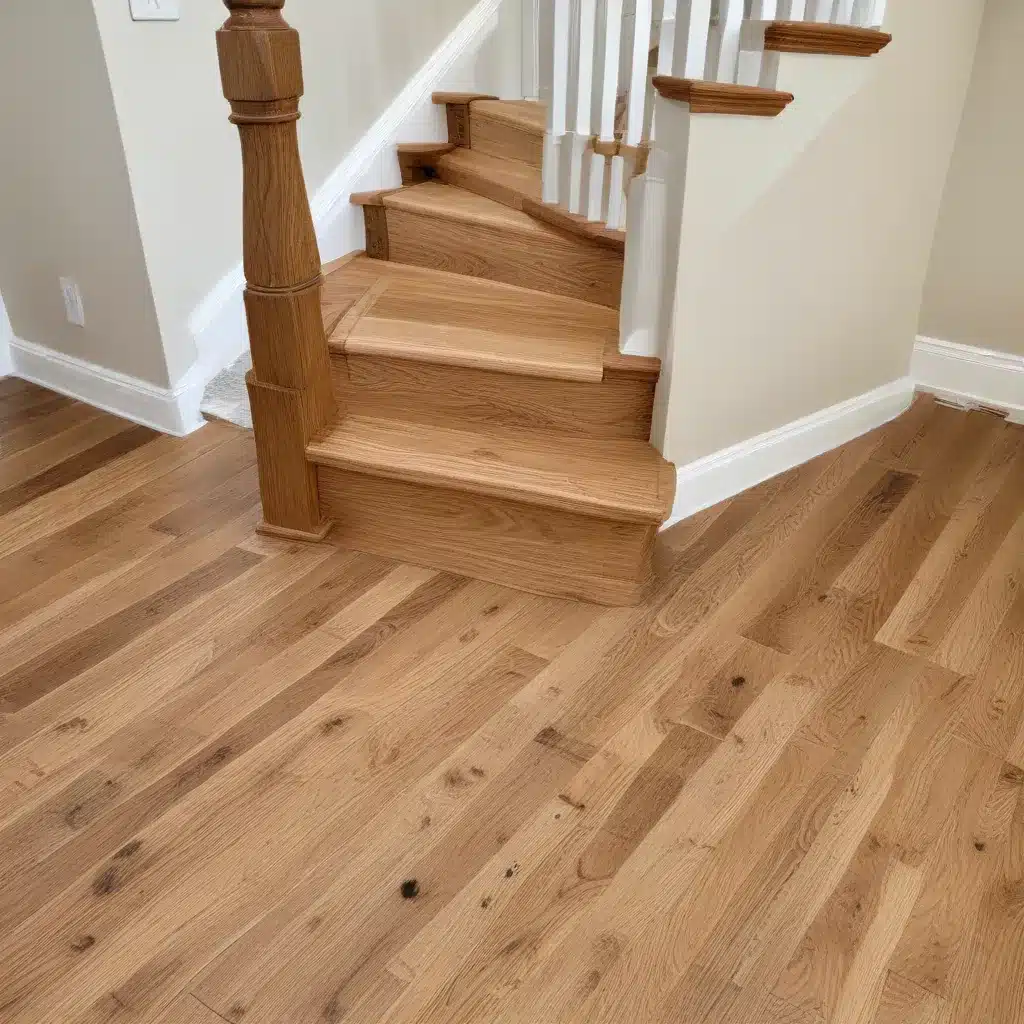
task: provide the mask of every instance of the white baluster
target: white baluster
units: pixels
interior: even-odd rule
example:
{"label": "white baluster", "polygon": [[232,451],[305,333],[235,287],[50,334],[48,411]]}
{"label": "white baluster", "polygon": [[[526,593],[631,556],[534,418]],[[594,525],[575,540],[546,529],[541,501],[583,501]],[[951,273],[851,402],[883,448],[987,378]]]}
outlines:
{"label": "white baluster", "polygon": [[805,19],[806,5],[806,0],[780,0],[776,18],[781,21],[801,21]]}
{"label": "white baluster", "polygon": [[609,226],[618,229],[624,228],[626,219],[625,198],[625,160],[620,156],[611,157],[609,162],[608,173],[609,182],[608,189],[607,216],[606,221]]}
{"label": "white baluster", "polygon": [[679,78],[698,79],[704,78],[705,65],[707,61],[712,4],[712,0],[679,0],[676,12],[676,26],[671,69],[669,73]]}
{"label": "white baluster", "polygon": [[887,3],[887,0],[874,0],[872,11],[868,24],[872,27],[878,27],[883,26]]}
{"label": "white baluster", "polygon": [[554,7],[552,38],[552,50],[553,56],[550,100],[548,104],[548,118],[544,141],[542,180],[542,200],[547,203],[558,203],[560,198],[559,189],[561,177],[561,150],[567,124],[568,81],[570,45],[570,0],[552,0]]}
{"label": "white baluster", "polygon": [[644,115],[647,96],[647,87],[652,17],[652,0],[636,0],[634,32],[629,88],[627,122],[625,141],[627,145],[636,146],[641,142],[644,125]]}
{"label": "white baluster", "polygon": [[[622,24],[623,0],[604,0],[604,23],[598,27],[603,33],[602,73],[599,92],[598,126],[597,135],[602,142],[613,143],[615,138],[615,116],[618,93]],[[607,221],[610,177],[606,157],[591,151],[588,191],[587,219],[594,221]]]}
{"label": "white baluster", "polygon": [[717,28],[715,48],[711,55],[709,70],[712,80],[725,83],[735,83],[737,74],[739,47],[744,11],[744,0],[720,0],[719,12],[719,22]]}
{"label": "white baluster", "polygon": [[805,20],[812,22],[830,22],[832,18],[833,0],[807,0]]}
{"label": "white baluster", "polygon": [[[741,30],[741,40],[736,80],[738,84],[753,86],[759,85],[762,70],[763,46],[756,49],[746,49],[743,45],[743,37],[745,33]],[[753,0],[750,4],[750,21],[754,23],[775,21],[777,17],[777,0]],[[759,38],[763,39],[763,33]]]}
{"label": "white baluster", "polygon": [[[635,5],[631,59],[629,64],[627,114],[626,128],[622,142],[627,146],[636,147],[643,141],[645,125],[645,112],[648,95],[649,59],[653,12],[652,0],[636,0]],[[618,155],[611,158],[610,171],[608,225],[613,228],[624,229],[626,224],[626,190],[629,186],[630,176],[623,157]]]}
{"label": "white baluster", "polygon": [[832,21],[837,24],[845,25],[849,25],[853,23],[853,14],[854,0],[835,0],[832,15]]}
{"label": "white baluster", "polygon": [[594,71],[597,0],[578,0],[578,31],[576,53],[576,71],[575,112],[569,169],[568,208],[572,213],[580,213],[589,207],[589,160],[587,154],[592,136],[591,119],[594,102]]}
{"label": "white baluster", "polygon": [[854,0],[852,19],[852,24],[862,27],[869,26],[873,5],[873,0]]}

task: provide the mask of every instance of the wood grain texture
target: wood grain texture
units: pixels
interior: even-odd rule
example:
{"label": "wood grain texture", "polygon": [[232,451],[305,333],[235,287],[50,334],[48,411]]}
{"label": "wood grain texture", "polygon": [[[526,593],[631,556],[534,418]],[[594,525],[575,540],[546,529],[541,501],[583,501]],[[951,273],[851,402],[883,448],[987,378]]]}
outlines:
{"label": "wood grain texture", "polygon": [[[0,516],[0,838],[0,1015],[6,1024],[361,1022],[365,1024],[584,1024],[1017,1024],[1022,1004],[1024,796],[1024,601],[1000,605],[1024,498],[1006,499],[1024,430],[921,401],[900,420],[678,525],[664,536],[654,575],[636,608],[595,608],[344,548],[403,543],[410,563],[475,556],[497,582],[529,567],[535,589],[565,594],[605,586],[610,600],[642,586],[652,529],[639,523],[588,533],[595,520],[568,512],[538,515],[505,500],[327,469],[324,493],[338,501],[338,543],[310,546],[253,534],[260,499],[252,436],[222,424],[95,457],[74,433],[100,417],[35,416],[48,400],[26,384],[0,388],[0,411],[14,434],[31,425],[35,442],[0,458],[18,502]],[[976,672],[935,663],[943,646],[905,650],[878,641],[882,628],[909,593],[925,596],[945,650],[972,653],[974,632],[988,638]],[[814,617],[798,598],[813,579],[828,596]],[[740,635],[749,622],[787,641],[780,650]],[[43,494],[19,486],[68,463]]]}
{"label": "wood grain texture", "polygon": [[890,34],[878,30],[853,26],[813,22],[775,22],[765,29],[764,49],[768,51],[813,54],[857,56],[871,56],[878,53],[893,40]]}
{"label": "wood grain texture", "polygon": [[306,448],[309,459],[316,464],[415,483],[473,492],[618,521],[660,524],[671,511],[674,488],[674,471],[647,442],[572,438],[522,431],[468,431],[351,416]]}
{"label": "wood grain texture", "polygon": [[634,605],[646,591],[652,572],[656,526],[637,522],[609,522],[557,509],[449,487],[427,486],[396,478],[373,476],[320,465],[317,473],[322,500],[338,521],[331,538],[338,544],[507,585],[534,593],[613,605]]}
{"label": "wood grain texture", "polygon": [[296,126],[303,87],[299,35],[281,17],[282,0],[224,0],[231,15],[216,35],[223,91],[231,106],[231,121],[238,126],[241,141],[243,173],[243,261],[246,280],[245,302],[253,367],[248,384],[258,440],[265,523],[292,531],[319,534],[323,528],[315,493],[303,463],[302,448],[311,435],[331,423],[337,414],[333,392],[323,384],[329,373],[329,358],[321,309],[321,266],[298,147]]}
{"label": "wood grain texture", "polygon": [[387,219],[390,259],[403,263],[494,280],[617,308],[621,292],[623,255],[541,222],[528,215],[464,190],[429,182],[384,197]]}
{"label": "wood grain texture", "polygon": [[676,78],[669,76],[654,76],[653,86],[663,98],[688,104],[692,114],[725,114],[770,117],[778,116],[794,98],[793,94],[756,87]]}
{"label": "wood grain texture", "polygon": [[472,148],[482,153],[503,159],[518,161],[539,169],[543,160],[544,108],[539,104],[521,101],[476,100],[470,107]]}
{"label": "wood grain texture", "polygon": [[606,307],[475,278],[369,260],[360,255],[328,277],[325,288],[339,317],[331,340],[334,380],[341,405],[352,414],[474,429],[487,426],[522,427],[590,437],[648,439],[659,361],[618,354],[618,314]]}

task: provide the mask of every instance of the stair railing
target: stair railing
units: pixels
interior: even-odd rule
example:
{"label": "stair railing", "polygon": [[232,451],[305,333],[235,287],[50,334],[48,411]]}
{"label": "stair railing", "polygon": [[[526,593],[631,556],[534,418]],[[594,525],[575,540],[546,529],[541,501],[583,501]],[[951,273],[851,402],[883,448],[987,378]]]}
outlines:
{"label": "stair railing", "polygon": [[732,84],[761,85],[772,70],[763,53],[764,26],[774,21],[804,21],[867,27],[881,25],[886,0],[542,0],[538,33],[541,98],[547,105],[542,181],[542,200],[615,230],[625,230],[631,180],[645,172],[656,133],[652,80],[655,74]]}
{"label": "stair railing", "polygon": [[332,424],[336,414],[327,343],[321,313],[321,264],[300,157],[296,129],[303,86],[299,38],[281,16],[285,0],[223,0],[231,15],[216,35],[223,90],[241,138],[243,177],[243,260],[246,283],[245,305],[253,367],[246,377],[255,436],[263,517],[260,531],[291,538],[321,539],[327,530],[320,512],[316,476],[304,453],[311,436]]}

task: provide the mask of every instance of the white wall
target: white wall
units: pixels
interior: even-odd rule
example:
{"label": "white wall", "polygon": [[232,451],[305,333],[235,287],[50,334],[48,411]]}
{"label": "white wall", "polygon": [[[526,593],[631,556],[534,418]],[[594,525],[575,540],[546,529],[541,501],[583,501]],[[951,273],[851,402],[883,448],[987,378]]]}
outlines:
{"label": "white wall", "polygon": [[921,313],[920,332],[926,336],[1024,355],[1024,120],[1020,114],[1024,91],[1024,4],[1019,0],[988,0],[968,95],[941,208]]}
{"label": "white wall", "polygon": [[885,26],[895,39],[883,53],[871,59],[785,55],[779,87],[794,93],[797,100],[776,119],[686,114],[684,107],[662,101],[658,117],[661,144],[671,139],[678,181],[685,163],[686,192],[674,205],[681,244],[655,435],[667,457],[681,466],[907,375],[937,212],[970,71],[984,0],[903,0],[890,4]]}
{"label": "white wall", "polygon": [[[0,139],[0,287],[15,334],[25,340],[159,386],[167,385],[169,378],[143,252],[131,189],[91,0],[35,0],[4,5],[0,18]],[[84,295],[85,329],[67,323],[58,280],[62,275],[76,278]]]}
{"label": "white wall", "polygon": [[[206,303],[216,313],[219,302],[231,300],[224,318],[204,334],[191,317],[209,315],[200,308],[218,282],[236,268],[241,258],[241,172],[237,132],[228,122],[228,107],[221,94],[214,33],[227,15],[222,3],[183,3],[180,22],[132,23],[125,0],[94,0],[129,170],[161,330],[166,344],[171,380],[179,381],[199,355],[216,360],[219,352],[197,352],[206,345],[241,343],[237,281],[228,281],[226,291]],[[377,0],[367,4],[337,0],[288,0],[283,14],[301,34],[305,87],[299,133],[307,186],[312,196],[320,190],[349,152],[445,38],[474,6],[474,0]],[[508,62],[518,50],[518,35],[509,45],[487,54],[483,66],[492,74],[509,74]]]}

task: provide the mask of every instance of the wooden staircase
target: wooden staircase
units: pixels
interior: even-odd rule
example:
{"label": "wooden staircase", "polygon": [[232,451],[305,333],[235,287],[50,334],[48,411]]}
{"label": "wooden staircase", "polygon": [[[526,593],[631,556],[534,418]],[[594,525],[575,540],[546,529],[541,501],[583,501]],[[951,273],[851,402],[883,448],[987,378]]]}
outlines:
{"label": "wooden staircase", "polygon": [[[250,382],[267,533],[320,540],[331,523],[335,543],[541,593],[619,605],[637,602],[651,576],[656,532],[672,508],[676,471],[648,443],[659,361],[618,354],[618,313],[625,237],[539,203],[544,110],[535,103],[444,93],[434,99],[447,107],[448,142],[399,147],[402,188],[352,197],[366,213],[366,250],[328,266],[319,294],[321,324],[310,324],[309,281],[267,286],[249,281],[247,300],[254,367]],[[250,0],[226,0],[232,10],[244,8],[244,27],[225,26],[220,37],[243,35],[252,44],[254,11],[275,26],[284,25],[276,8]],[[261,121],[285,148],[294,145],[294,121]],[[224,91],[245,117],[254,117],[251,99],[232,96],[229,62]],[[279,368],[291,344],[296,367]],[[279,302],[273,315],[262,308],[273,297]],[[280,95],[269,116],[280,117]],[[266,42],[280,49],[279,35]]]}

